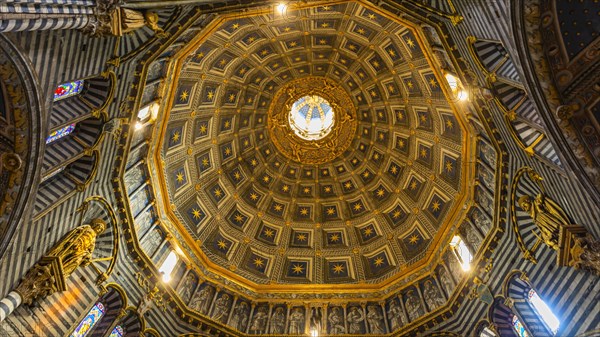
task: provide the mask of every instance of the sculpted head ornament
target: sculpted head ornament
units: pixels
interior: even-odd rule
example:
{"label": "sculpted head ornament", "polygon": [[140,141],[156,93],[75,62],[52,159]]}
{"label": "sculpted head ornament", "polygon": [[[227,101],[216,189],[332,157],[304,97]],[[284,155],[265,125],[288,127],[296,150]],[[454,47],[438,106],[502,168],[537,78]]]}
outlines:
{"label": "sculpted head ornament", "polygon": [[98,219],[94,219],[91,224],[91,226],[97,234],[99,234],[103,232],[106,228],[106,223],[102,220]]}
{"label": "sculpted head ornament", "polygon": [[526,195],[522,196],[521,196],[518,201],[519,206],[525,211],[529,211],[531,207],[531,200],[530,196]]}

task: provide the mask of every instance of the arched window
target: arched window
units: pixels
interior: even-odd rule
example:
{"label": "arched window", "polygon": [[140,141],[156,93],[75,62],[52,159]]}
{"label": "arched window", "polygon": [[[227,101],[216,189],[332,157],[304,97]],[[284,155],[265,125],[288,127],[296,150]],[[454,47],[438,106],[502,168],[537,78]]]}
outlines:
{"label": "arched window", "polygon": [[[42,167],[42,184],[38,192],[36,210],[48,211],[71,192],[78,188],[83,188],[95,170],[97,156],[92,151],[100,141],[103,127],[105,121],[102,115],[98,118],[94,117],[88,113],[87,115],[72,115],[73,109],[64,111],[61,107],[61,112],[52,111],[51,120],[55,117],[59,117],[56,122],[64,122],[55,126],[51,121],[50,132],[46,139],[46,147]],[[57,105],[62,104],[63,109],[78,99],[80,103],[92,93],[87,93],[69,97],[62,97]],[[81,111],[85,111],[86,104],[77,104]]]}
{"label": "arched window", "polygon": [[89,77],[61,84],[54,90],[53,101],[52,107],[50,113],[49,125],[51,130],[68,124],[76,122],[87,117],[91,114],[98,117],[112,99],[116,79],[114,73],[111,72],[98,76]]}
{"label": "arched window", "polygon": [[117,319],[122,312],[127,303],[124,291],[118,285],[107,285],[107,292],[102,295],[81,320],[68,337],[123,337],[127,328],[123,328],[124,325],[122,321],[114,328],[113,327],[117,321]]}
{"label": "arched window", "polygon": [[146,337],[142,332],[144,328],[144,324],[143,320],[137,311],[137,308],[132,307],[128,307],[125,311],[125,315],[118,321],[108,337],[119,337],[134,336],[139,337],[141,336]]}
{"label": "arched window", "polygon": [[515,331],[519,337],[529,337],[529,335],[526,330],[524,326],[521,322],[516,315],[513,315],[512,320],[512,325]]}
{"label": "arched window", "polygon": [[97,145],[101,138],[102,129],[104,122],[103,118],[98,119],[93,117],[90,117],[77,123],[71,123],[61,127],[52,132],[46,139],[46,152],[45,150],[42,172],[43,177],[47,175],[59,167],[67,165],[83,155],[88,150],[92,149]]}
{"label": "arched window", "polygon": [[507,51],[501,43],[497,41],[493,41],[477,39],[474,37],[470,37],[469,40],[472,51],[481,68],[490,73],[518,82],[519,78],[518,72]]}
{"label": "arched window", "polygon": [[452,250],[459,261],[463,271],[470,271],[470,264],[472,260],[472,255],[468,247],[459,235],[455,235],[451,241],[450,244]]}
{"label": "arched window", "polygon": [[97,302],[90,310],[71,335],[71,337],[84,337],[88,335],[92,331],[95,326],[102,318],[105,314],[106,310],[104,306],[101,302]]}
{"label": "arched window", "polygon": [[76,124],[74,123],[71,124],[53,131],[49,135],[46,139],[46,144],[52,143],[53,142],[72,133],[75,130]]}
{"label": "arched window", "polygon": [[521,272],[515,272],[510,275],[505,288],[506,303],[509,303],[510,311],[508,318],[511,324],[512,329],[518,337],[528,337],[551,336],[556,335],[560,325],[560,321],[547,304],[542,299],[533,288],[527,276]]}
{"label": "arched window", "polygon": [[171,280],[171,276],[179,259],[177,255],[174,251],[170,251],[170,252],[167,257],[162,263],[159,268],[159,273],[163,274],[162,278],[165,283],[167,283]]}
{"label": "arched window", "polygon": [[552,333],[555,334],[558,330],[560,323],[558,319],[554,314],[547,304],[542,300],[534,289],[530,289],[528,293],[528,300],[532,305],[535,311],[542,319]]}
{"label": "arched window", "polygon": [[123,329],[120,325],[117,325],[113,330],[109,336],[110,337],[123,337],[124,334]]}
{"label": "arched window", "polygon": [[137,117],[138,121],[143,123],[149,120],[152,120],[156,118],[156,114],[158,113],[158,108],[159,106],[157,102],[153,102],[151,103],[146,105],[139,110],[138,113]]}
{"label": "arched window", "polygon": [[137,117],[137,121],[135,125],[135,129],[137,130],[141,129],[155,120],[157,116],[159,106],[157,102],[153,102],[149,104],[142,107],[138,112]]}
{"label": "arched window", "polygon": [[107,117],[105,109],[112,100],[116,79],[115,73],[110,71],[98,76],[87,77],[58,85],[53,92],[53,103],[49,112],[48,134],[46,138],[46,147],[44,152],[41,173],[41,182],[34,208],[35,219],[38,219],[55,207],[77,190],[83,191],[95,174],[99,158],[99,154],[96,148],[102,138],[103,127]]}
{"label": "arched window", "polygon": [[65,199],[78,190],[83,190],[88,183],[89,183],[96,173],[99,160],[99,154],[96,149],[89,154],[83,153],[64,166],[59,166],[45,172],[37,193],[34,208],[35,217],[39,218],[48,212],[60,203],[60,201]]}
{"label": "arched window", "polygon": [[55,89],[53,99],[54,102],[73,96],[80,94],[83,89],[84,85],[84,80],[75,80],[77,81],[69,82],[61,84]]}

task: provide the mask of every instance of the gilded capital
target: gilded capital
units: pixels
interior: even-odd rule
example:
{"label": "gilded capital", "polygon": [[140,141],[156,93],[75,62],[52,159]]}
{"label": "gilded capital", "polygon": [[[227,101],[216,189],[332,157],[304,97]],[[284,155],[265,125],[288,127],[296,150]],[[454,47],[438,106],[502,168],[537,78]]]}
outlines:
{"label": "gilded capital", "polygon": [[50,295],[59,290],[56,283],[56,276],[53,272],[53,268],[49,265],[44,265],[36,264],[27,272],[20,284],[16,287],[15,291],[20,295],[24,304],[30,304],[36,299]]}

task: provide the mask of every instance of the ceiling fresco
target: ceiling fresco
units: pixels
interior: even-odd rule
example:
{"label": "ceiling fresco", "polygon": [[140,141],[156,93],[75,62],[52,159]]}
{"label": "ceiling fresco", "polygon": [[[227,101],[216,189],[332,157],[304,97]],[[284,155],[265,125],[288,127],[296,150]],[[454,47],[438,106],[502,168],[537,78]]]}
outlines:
{"label": "ceiling fresco", "polygon": [[[410,275],[410,271],[427,263],[439,243],[449,241],[449,227],[456,223],[468,199],[466,183],[475,172],[474,147],[459,107],[448,102],[449,87],[440,69],[434,68],[420,31],[359,3],[348,3],[307,8],[282,13],[265,11],[255,16],[228,16],[190,43],[175,72],[174,84],[160,129],[153,166],[165,200],[166,209],[188,242],[207,267],[247,285],[281,285],[291,290],[308,284],[317,292],[320,285],[342,284],[359,289],[366,283],[383,285]],[[319,140],[308,140],[292,133],[287,116],[294,101],[307,95],[319,95],[332,105],[335,120],[331,129]]]}

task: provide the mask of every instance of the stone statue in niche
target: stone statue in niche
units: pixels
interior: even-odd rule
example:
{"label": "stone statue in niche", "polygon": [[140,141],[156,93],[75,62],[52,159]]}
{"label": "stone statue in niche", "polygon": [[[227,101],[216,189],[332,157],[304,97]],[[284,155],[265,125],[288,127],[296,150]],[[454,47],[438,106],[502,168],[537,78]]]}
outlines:
{"label": "stone statue in niche", "polygon": [[182,286],[180,289],[180,294],[181,300],[185,303],[187,303],[190,299],[196,283],[196,279],[192,273],[188,273]]}
{"label": "stone statue in niche", "polygon": [[230,326],[239,331],[244,331],[247,323],[248,319],[249,310],[247,302],[240,302],[236,307],[233,312],[232,317],[230,322]]}
{"label": "stone statue in niche", "polygon": [[442,268],[439,268],[439,277],[445,291],[449,299],[453,292],[454,288],[453,282],[452,281],[448,275],[444,267],[440,267]]}
{"label": "stone statue in niche", "polygon": [[145,239],[143,245],[142,243],[142,248],[146,254],[150,257],[152,256],[162,241],[163,238],[161,229],[155,228],[151,233],[148,238]]}
{"label": "stone statue in niche", "polygon": [[461,279],[462,275],[461,273],[462,269],[460,265],[459,266],[459,262],[454,254],[450,253],[446,254],[445,260],[448,267],[453,276],[455,281],[459,281]]}
{"label": "stone statue in niche", "polygon": [[[289,318],[290,322],[289,329],[289,333],[292,334],[302,334],[304,333],[305,317],[301,307],[295,307],[292,311]],[[318,331],[320,330],[315,330]]]}
{"label": "stone statue in niche", "polygon": [[350,334],[356,334],[361,333],[361,324],[364,320],[364,316],[362,312],[358,307],[354,306],[355,307],[351,307],[350,312],[347,314],[348,330]]}
{"label": "stone statue in niche", "polygon": [[474,254],[478,251],[480,244],[481,241],[479,237],[471,227],[468,223],[464,222],[462,226],[466,239],[467,243],[471,246],[473,253]]}
{"label": "stone statue in niche", "polygon": [[[121,135],[122,131],[122,127],[124,120],[125,119],[117,118],[112,118],[112,119],[106,122],[103,126],[102,132],[107,133],[111,135],[115,141],[117,141]],[[126,184],[126,186],[130,186],[128,185]]]}
{"label": "stone statue in niche", "polygon": [[487,169],[486,169],[480,165],[478,171],[479,180],[483,182],[489,189],[493,191],[494,189],[494,183],[493,174],[489,173]]}
{"label": "stone statue in niche", "polygon": [[486,161],[487,162],[493,167],[496,165],[496,157],[495,152],[492,148],[492,147],[485,143],[481,142],[480,143],[480,149],[481,153]]}
{"label": "stone statue in niche", "polygon": [[135,220],[135,227],[136,231],[139,231],[143,224],[145,229],[146,225],[149,225],[151,221],[151,213],[149,212],[144,212],[140,214],[139,214],[137,218]]}
{"label": "stone statue in niche", "polygon": [[70,232],[56,245],[52,249],[46,253],[46,256],[60,258],[62,269],[62,274],[64,278],[69,277],[79,265],[86,266],[92,262],[92,255],[95,248],[97,238],[107,227],[105,222],[100,219],[95,219],[88,225],[83,225],[76,228]]}
{"label": "stone statue in niche", "polygon": [[310,325],[310,329],[313,330],[318,331],[322,331],[322,322],[323,318],[322,309],[321,307],[312,307],[311,310]]}
{"label": "stone statue in niche", "polygon": [[212,318],[217,321],[224,323],[228,317],[228,313],[230,301],[230,298],[228,294],[223,294],[222,296],[218,298],[215,302]]}
{"label": "stone statue in niche", "polygon": [[147,12],[143,13],[133,10],[125,8],[120,8],[121,12],[121,32],[126,33],[131,32],[140,28],[144,26],[147,26],[154,31],[158,33],[162,33],[162,29],[158,25],[158,15],[154,12]]}
{"label": "stone statue in niche", "polygon": [[406,298],[405,306],[409,317],[411,321],[414,321],[424,314],[424,311],[420,302],[419,298],[414,290],[409,290],[406,294],[407,300]]}
{"label": "stone statue in niche", "polygon": [[127,171],[124,178],[124,182],[128,192],[132,192],[143,180],[142,175],[143,174],[142,169],[138,166],[135,167]]}
{"label": "stone statue in niche", "polygon": [[93,18],[89,20],[88,25],[81,30],[84,32],[96,36],[104,36],[108,35],[117,36],[122,36],[146,26],[155,32],[159,36],[164,36],[163,30],[158,26],[159,20],[158,14],[151,11],[144,12],[116,6],[116,0],[113,4],[107,5],[97,6],[97,10]]}
{"label": "stone statue in niche", "polygon": [[431,280],[427,280],[424,284],[423,293],[424,298],[427,305],[431,311],[436,310],[435,309],[444,304],[444,300],[436,287]]}
{"label": "stone statue in niche", "polygon": [[375,305],[369,305],[368,307],[367,320],[369,328],[371,334],[385,334],[385,329],[383,325],[383,316],[380,311],[380,309]]}
{"label": "stone statue in niche", "polygon": [[491,227],[491,223],[489,219],[484,215],[482,213],[479,209],[474,209],[471,216],[473,221],[477,227],[481,229],[486,234],[490,231]]}
{"label": "stone statue in niche", "polygon": [[285,315],[284,308],[282,307],[276,307],[275,311],[274,312],[271,316],[270,325],[270,333],[273,334],[283,334],[285,329]]}
{"label": "stone statue in niche", "polygon": [[489,212],[491,211],[493,206],[492,202],[488,196],[488,195],[483,189],[479,188],[477,188],[475,192],[475,199],[477,202],[481,207]]}
{"label": "stone statue in niche", "polygon": [[135,194],[132,200],[131,210],[133,214],[137,214],[142,210],[145,208],[148,203],[148,197],[146,192],[145,190],[139,192]]}
{"label": "stone statue in niche", "polygon": [[394,331],[401,327],[405,325],[406,323],[402,309],[396,300],[390,300],[389,307],[387,312],[390,323],[391,331]]}
{"label": "stone statue in niche", "polygon": [[534,221],[541,235],[541,239],[537,233],[533,233],[547,245],[553,249],[558,250],[558,237],[560,226],[567,226],[571,224],[571,222],[566,214],[558,204],[551,199],[545,196],[540,193],[534,198],[528,195],[524,195],[519,198],[518,203],[521,208],[522,209],[529,214]]}
{"label": "stone statue in niche", "polygon": [[206,286],[195,293],[190,303],[191,308],[198,311],[205,315],[207,310],[209,302],[210,303],[214,293],[214,289],[210,286]]}
{"label": "stone statue in niche", "polygon": [[328,319],[330,327],[330,334],[335,335],[339,334],[343,334],[345,333],[345,329],[342,315],[340,312],[340,308],[338,307],[333,307],[330,313],[329,314]]}
{"label": "stone statue in niche", "polygon": [[258,309],[254,316],[251,327],[250,328],[250,332],[254,333],[255,334],[262,334],[266,333],[267,322],[268,320],[267,307],[262,306],[258,308]]}

